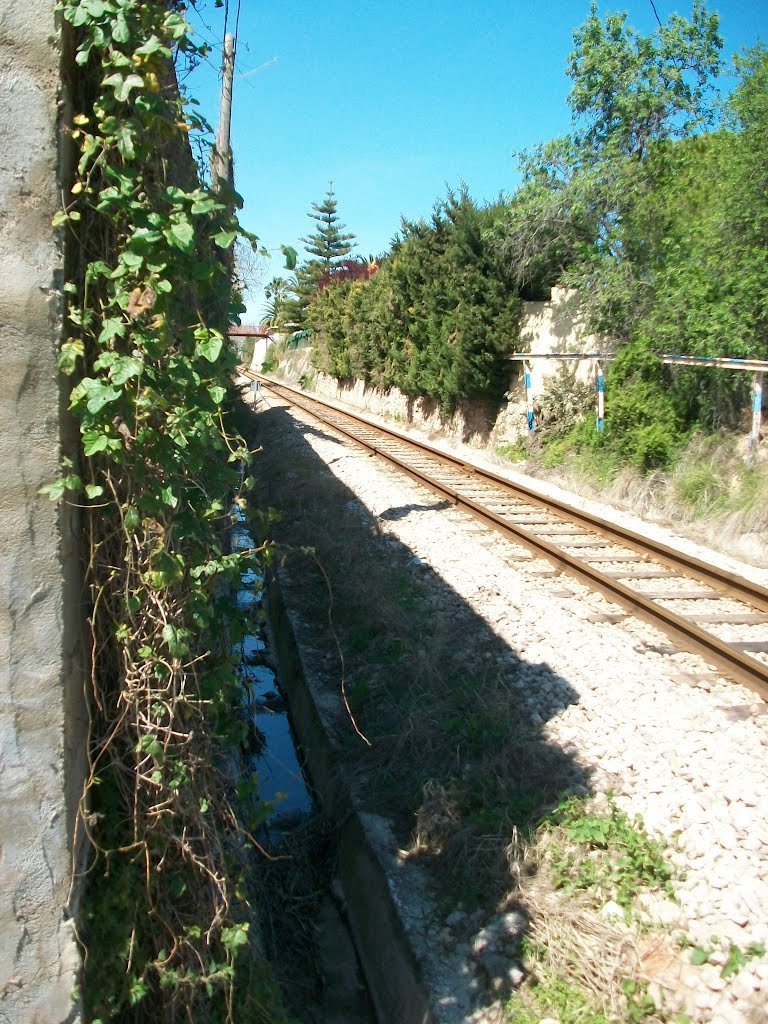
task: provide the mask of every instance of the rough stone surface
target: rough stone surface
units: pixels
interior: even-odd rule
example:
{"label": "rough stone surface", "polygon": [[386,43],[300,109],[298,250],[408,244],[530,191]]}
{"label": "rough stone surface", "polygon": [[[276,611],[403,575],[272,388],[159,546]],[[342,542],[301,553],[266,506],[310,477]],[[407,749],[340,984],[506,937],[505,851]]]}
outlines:
{"label": "rough stone surface", "polygon": [[[413,574],[428,564],[448,588],[487,622],[525,666],[509,694],[537,713],[548,741],[566,751],[580,767],[599,803],[610,790],[622,810],[643,816],[647,829],[668,839],[679,874],[675,901],[651,898],[638,907],[641,919],[668,938],[670,952],[660,967],[648,960],[646,973],[659,999],[699,1024],[717,1020],[765,1023],[766,957],[762,953],[730,976],[722,971],[731,946],[757,949],[768,940],[768,718],[758,697],[721,679],[697,657],[676,650],[658,631],[628,615],[614,615],[615,608],[571,579],[564,579],[451,508],[437,507],[427,492],[350,447],[340,459],[337,444],[326,431],[309,431],[303,437],[356,498],[385,541],[388,534],[413,552]],[[510,915],[478,921],[451,907],[437,924],[425,910],[429,887],[422,879],[414,890],[398,897],[433,993],[436,1019],[443,1024],[505,1020],[497,1007],[475,1009],[485,991],[504,1000],[519,982],[513,940],[520,922]],[[644,528],[736,572],[765,583],[766,572],[679,540],[655,526]],[[690,944],[711,950],[711,961],[699,967],[690,964]],[[571,503],[588,504],[608,518],[622,519],[622,513],[567,496]],[[410,509],[404,516],[383,515],[393,507]],[[406,874],[401,863],[396,873],[401,887]]]}
{"label": "rough stone surface", "polygon": [[0,601],[0,792],[0,1020],[7,1024],[50,1024],[78,1019],[78,1008],[72,997],[79,961],[70,915],[74,909],[70,888],[74,816],[82,779],[83,727],[80,705],[84,677],[78,663],[81,613],[76,521],[37,493],[40,486],[56,478],[63,444],[56,356],[59,335],[61,256],[50,222],[59,203],[57,135],[60,55],[53,0],[4,0],[0,8],[0,298],[0,347],[3,373],[0,395],[0,574],[2,593]]}

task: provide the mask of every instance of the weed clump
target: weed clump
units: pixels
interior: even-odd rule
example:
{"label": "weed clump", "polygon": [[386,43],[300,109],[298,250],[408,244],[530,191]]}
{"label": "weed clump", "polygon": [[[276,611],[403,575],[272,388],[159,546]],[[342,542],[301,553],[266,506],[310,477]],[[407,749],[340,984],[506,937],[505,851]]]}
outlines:
{"label": "weed clump", "polygon": [[555,887],[568,894],[577,892],[588,893],[597,903],[613,900],[630,916],[632,904],[641,891],[656,890],[671,898],[674,894],[673,882],[674,872],[664,855],[664,844],[647,833],[640,815],[632,819],[610,800],[607,813],[596,813],[583,798],[569,797],[548,818],[543,825],[546,859]]}

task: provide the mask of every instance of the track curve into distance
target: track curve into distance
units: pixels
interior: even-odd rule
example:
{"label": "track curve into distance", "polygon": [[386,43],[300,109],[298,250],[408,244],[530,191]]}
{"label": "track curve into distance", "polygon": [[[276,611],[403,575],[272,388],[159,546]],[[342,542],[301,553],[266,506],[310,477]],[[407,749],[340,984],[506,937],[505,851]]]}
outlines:
{"label": "track curve into distance", "polygon": [[[746,686],[768,702],[768,589],[652,539],[573,507],[444,452],[274,380],[241,368],[241,376],[260,383],[267,392],[305,411],[384,460],[489,527],[548,560],[559,569],[667,634],[679,648],[699,655],[729,679]],[[728,640],[722,635],[737,628],[742,638]]]}

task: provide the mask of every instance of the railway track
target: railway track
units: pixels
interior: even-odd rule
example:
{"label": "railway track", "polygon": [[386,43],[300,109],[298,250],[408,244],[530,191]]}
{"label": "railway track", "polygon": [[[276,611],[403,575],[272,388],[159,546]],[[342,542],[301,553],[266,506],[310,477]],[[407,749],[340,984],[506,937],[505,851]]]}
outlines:
{"label": "railway track", "polygon": [[724,676],[749,688],[768,702],[768,589],[661,543],[553,499],[413,439],[392,432],[357,415],[243,369],[241,375],[258,382],[273,395],[304,410],[437,493],[468,514],[534,553],[660,630],[679,648],[699,655]]}

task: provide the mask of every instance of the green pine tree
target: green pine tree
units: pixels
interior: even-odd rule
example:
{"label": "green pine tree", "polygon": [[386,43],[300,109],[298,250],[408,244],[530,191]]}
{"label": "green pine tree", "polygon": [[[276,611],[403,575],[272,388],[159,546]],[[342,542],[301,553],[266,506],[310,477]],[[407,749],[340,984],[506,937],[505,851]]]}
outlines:
{"label": "green pine tree", "polygon": [[305,250],[318,262],[322,265],[323,271],[327,271],[332,265],[351,253],[355,237],[352,233],[344,233],[345,225],[340,223],[337,211],[337,203],[331,182],[325,198],[321,203],[312,203],[312,212],[307,215],[318,224],[317,230],[300,240],[305,243]]}
{"label": "green pine tree", "polygon": [[297,268],[293,290],[294,296],[285,306],[286,319],[300,328],[306,326],[306,310],[322,279],[340,262],[352,252],[355,235],[345,232],[346,226],[341,222],[337,213],[337,204],[332,181],[322,203],[313,203],[308,216],[317,223],[317,230],[301,239],[310,258]]}

